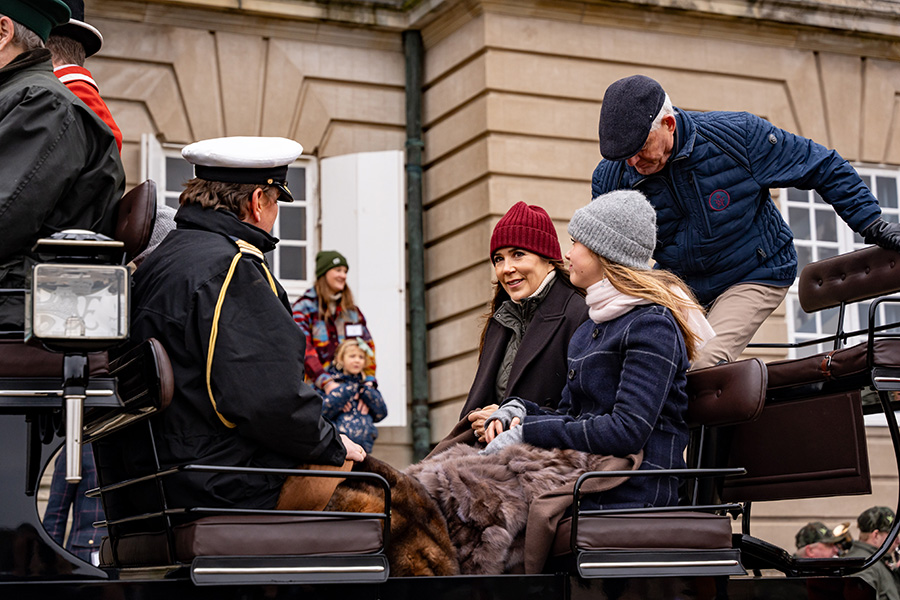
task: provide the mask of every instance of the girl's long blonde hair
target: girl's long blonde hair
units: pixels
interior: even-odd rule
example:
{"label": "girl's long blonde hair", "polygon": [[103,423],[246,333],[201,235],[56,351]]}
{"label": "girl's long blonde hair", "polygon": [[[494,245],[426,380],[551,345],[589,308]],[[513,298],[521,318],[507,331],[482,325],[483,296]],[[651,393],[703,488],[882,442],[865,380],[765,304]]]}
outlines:
{"label": "girl's long blonde hair", "polygon": [[[640,270],[621,265],[595,254],[603,269],[604,274],[614,288],[624,294],[645,299],[668,308],[672,313],[683,336],[689,360],[694,361],[696,353],[696,344],[700,341],[698,336],[688,325],[685,311],[693,309],[703,310],[697,302],[692,292],[680,278],[668,271],[658,269]],[[685,296],[679,296],[673,289],[681,289]]]}
{"label": "girl's long blonde hair", "polygon": [[[323,317],[327,315],[329,304],[332,294],[331,289],[329,288],[325,279],[325,274],[316,279],[314,286],[315,291],[317,295],[319,314]],[[343,313],[356,308],[350,286],[346,284],[341,294],[339,305]]]}

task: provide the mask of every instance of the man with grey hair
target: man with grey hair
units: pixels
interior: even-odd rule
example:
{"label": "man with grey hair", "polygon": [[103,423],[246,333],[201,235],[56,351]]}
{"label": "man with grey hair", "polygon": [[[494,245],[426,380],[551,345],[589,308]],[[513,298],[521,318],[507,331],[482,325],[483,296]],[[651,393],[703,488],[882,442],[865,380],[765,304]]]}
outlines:
{"label": "man with grey hair", "polygon": [[[17,289],[24,287],[25,259],[36,240],[64,229],[79,228],[110,235],[114,232],[116,205],[124,190],[124,173],[115,139],[111,131],[89,107],[72,95],[54,75],[49,52],[44,46],[52,28],[69,20],[71,11],[62,0],[0,0],[0,288]],[[1,294],[0,299],[0,331],[21,331],[24,318],[22,294]]]}
{"label": "man with grey hair", "polygon": [[798,262],[792,232],[771,199],[769,188],[790,187],[815,190],[868,243],[900,251],[900,224],[883,221],[877,201],[852,166],[835,151],[781,129],[752,114],[735,112],[690,112],[675,108],[660,84],[647,76],[636,75],[613,82],[604,95],[599,124],[601,160],[594,172],[591,186],[594,197],[613,190],[632,188],[642,191],[658,213],[658,242],[653,256],[658,266],[681,276],[709,312],[708,318],[717,335],[701,352],[692,368],[699,368],[736,360],[761,324],[780,304],[797,275]]}

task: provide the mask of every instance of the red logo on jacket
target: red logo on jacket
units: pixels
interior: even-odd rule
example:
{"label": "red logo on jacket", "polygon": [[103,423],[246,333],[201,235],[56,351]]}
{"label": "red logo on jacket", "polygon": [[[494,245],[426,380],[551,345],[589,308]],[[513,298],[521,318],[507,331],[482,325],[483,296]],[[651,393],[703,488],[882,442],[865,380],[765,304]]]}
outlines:
{"label": "red logo on jacket", "polygon": [[712,209],[716,211],[724,210],[730,204],[730,195],[724,190],[719,189],[710,194],[709,199],[709,204]]}

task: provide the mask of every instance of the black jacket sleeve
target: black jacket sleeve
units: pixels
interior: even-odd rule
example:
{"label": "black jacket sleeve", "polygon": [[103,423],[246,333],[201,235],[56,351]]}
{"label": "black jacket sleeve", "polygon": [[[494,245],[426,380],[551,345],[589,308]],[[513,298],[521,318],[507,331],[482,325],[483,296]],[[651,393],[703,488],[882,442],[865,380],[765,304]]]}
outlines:
{"label": "black jacket sleeve", "polygon": [[235,427],[238,433],[275,452],[291,457],[300,463],[341,464],[345,460],[346,451],[334,426],[322,417],[322,399],[303,379],[304,340],[289,311],[272,289],[260,266],[254,259],[244,257],[239,260],[217,317],[216,306],[223,282],[217,278],[198,289],[195,306],[196,321],[208,353],[213,323],[217,328],[210,372],[212,400],[223,424]]}

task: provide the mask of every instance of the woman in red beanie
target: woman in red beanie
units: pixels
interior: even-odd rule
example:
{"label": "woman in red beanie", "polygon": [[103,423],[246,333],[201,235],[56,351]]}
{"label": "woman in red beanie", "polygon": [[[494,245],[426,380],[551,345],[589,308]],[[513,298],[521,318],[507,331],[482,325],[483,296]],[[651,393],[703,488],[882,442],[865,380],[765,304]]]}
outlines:
{"label": "woman in red beanie", "polygon": [[568,343],[578,326],[588,318],[582,291],[571,283],[563,261],[556,229],[544,208],[517,202],[498,222],[493,231],[490,244],[490,258],[495,270],[494,293],[481,335],[478,369],[460,416],[461,421],[435,451],[440,452],[454,443],[470,441],[472,429],[479,440],[483,440],[485,419],[509,396],[539,398],[542,405],[555,408],[560,401],[568,370],[566,359]]}

